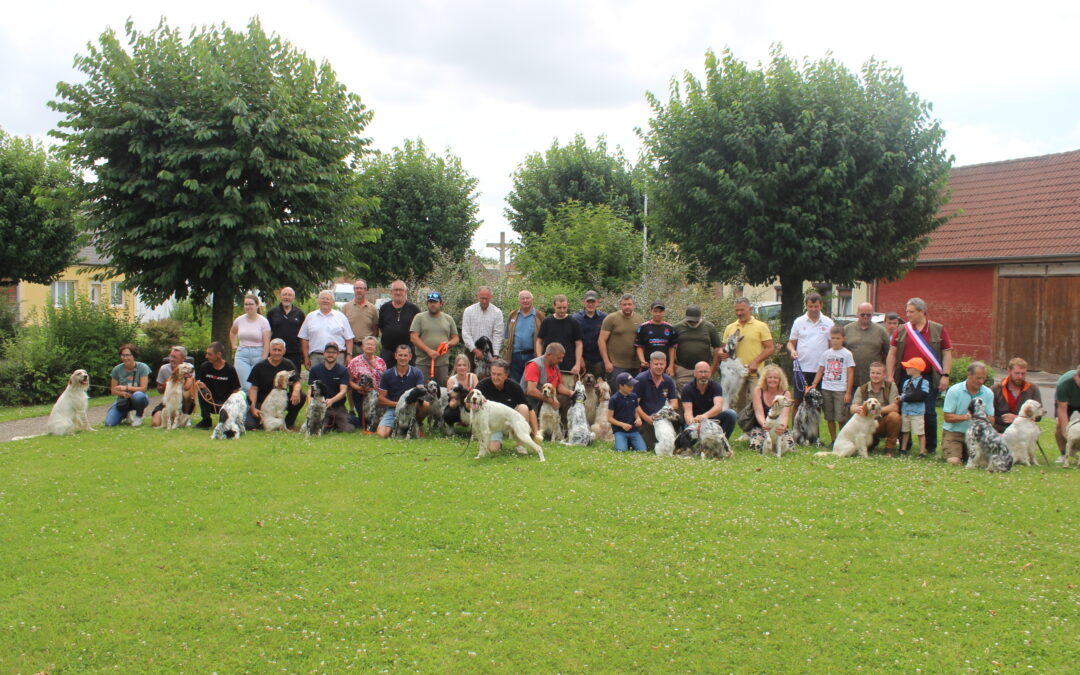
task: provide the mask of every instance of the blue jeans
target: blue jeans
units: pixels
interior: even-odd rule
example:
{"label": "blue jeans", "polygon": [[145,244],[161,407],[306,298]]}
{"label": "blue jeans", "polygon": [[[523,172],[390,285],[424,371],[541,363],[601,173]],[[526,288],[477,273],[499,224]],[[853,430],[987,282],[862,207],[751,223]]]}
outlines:
{"label": "blue jeans", "polygon": [[[939,394],[939,390],[931,384],[929,394],[925,400],[926,410],[924,417],[924,421],[926,444],[926,451],[930,454],[934,454],[938,445],[938,424],[936,408],[936,401]],[[909,378],[905,372],[902,376],[896,383],[898,391],[902,391],[904,384]]]}
{"label": "blue jeans", "polygon": [[262,347],[239,347],[234,354],[234,366],[237,372],[244,393],[248,395],[251,385],[248,379],[252,369],[261,359],[262,351]]}
{"label": "blue jeans", "polygon": [[120,424],[130,411],[134,410],[137,417],[141,417],[150,400],[144,392],[135,392],[128,398],[118,397],[115,403],[109,409],[106,414],[105,423],[106,426],[116,426]]}
{"label": "blue jeans", "polygon": [[719,423],[727,437],[730,438],[734,431],[737,421],[737,415],[736,411],[732,409],[728,409],[720,412],[719,414],[711,419]]}
{"label": "blue jeans", "polygon": [[617,451],[628,451],[628,444],[636,451],[646,451],[647,449],[645,441],[640,432],[636,431],[629,432],[620,430],[614,430],[614,449]]}
{"label": "blue jeans", "polygon": [[524,373],[524,369],[528,361],[536,357],[532,350],[521,352],[513,352],[508,375],[510,380],[520,383]]}

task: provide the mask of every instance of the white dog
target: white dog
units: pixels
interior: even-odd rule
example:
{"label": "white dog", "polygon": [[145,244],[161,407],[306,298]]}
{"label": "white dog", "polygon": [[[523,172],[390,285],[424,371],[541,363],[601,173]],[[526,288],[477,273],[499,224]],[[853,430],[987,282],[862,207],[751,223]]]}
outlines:
{"label": "white dog", "polygon": [[73,372],[69,378],[67,386],[52,407],[47,424],[48,434],[63,436],[71,434],[77,429],[88,431],[96,431],[91,426],[87,418],[89,377],[87,371],[80,369]]}
{"label": "white dog", "polygon": [[244,422],[248,406],[247,397],[241,389],[231,394],[222,406],[220,410],[219,422],[211,434],[211,439],[237,439],[246,431]]}
{"label": "white dog", "polygon": [[262,422],[264,430],[269,432],[284,429],[286,411],[288,403],[288,389],[289,381],[293,375],[293,371],[279,371],[274,378],[274,388],[265,398],[260,409],[262,416]]}
{"label": "white dog", "polygon": [[476,460],[489,454],[489,448],[492,433],[499,432],[512,437],[517,444],[534,450],[542,463],[546,459],[541,446],[532,439],[529,422],[516,410],[500,403],[488,401],[478,389],[473,389],[466,398],[466,405],[470,412],[470,426],[473,437],[479,441],[479,450]]}
{"label": "white dog", "polygon": [[674,452],[676,436],[674,424],[680,420],[680,415],[666,403],[662,408],[652,415],[653,423],[653,429],[656,440],[654,451],[657,456],[672,456]]}
{"label": "white dog", "polygon": [[789,443],[780,437],[778,430],[782,422],[782,414],[786,413],[785,409],[793,404],[792,399],[786,394],[776,398],[771,406],[767,415],[765,424],[766,436],[763,452],[764,456],[775,453],[776,457],[781,457],[784,452],[794,451],[793,442]]}
{"label": "white dog", "polygon": [[841,457],[852,457],[857,454],[861,457],[869,457],[868,451],[873,442],[874,433],[878,425],[878,418],[880,410],[880,404],[876,398],[868,398],[863,406],[863,413],[853,415],[843,427],[834,441],[832,451],[817,452],[815,456],[822,456],[831,455]]}
{"label": "white dog", "polygon": [[183,362],[173,370],[166,384],[166,388],[163,396],[162,429],[171,430],[187,426],[190,416],[184,413],[184,405],[185,393],[190,400],[191,393],[187,378],[194,372],[194,366],[188,362]]}
{"label": "white dog", "polygon": [[720,377],[721,387],[724,394],[723,400],[724,410],[731,409],[739,395],[748,372],[747,367],[734,355],[738,344],[743,338],[741,334],[741,329],[737,329],[727,340],[725,344],[721,349],[730,357],[723,361],[720,370]]}
{"label": "white dog", "polygon": [[1039,402],[1034,400],[1028,400],[1021,406],[1018,414],[1012,423],[1003,434],[1003,438],[1010,449],[1017,464],[1031,465],[1038,464],[1035,453],[1041,430],[1038,423],[1045,414],[1045,411]]}
{"label": "white dog", "polygon": [[587,419],[585,403],[586,396],[585,385],[580,381],[576,384],[573,398],[573,402],[567,413],[567,437],[566,444],[576,446],[589,446],[595,438],[595,434],[590,430]]}
{"label": "white dog", "polygon": [[541,403],[538,422],[540,435],[546,440],[557,441],[564,441],[564,434],[561,421],[559,407],[550,405],[549,400],[556,399],[557,391],[554,385],[549,382],[543,385],[542,392],[545,400]]}
{"label": "white dog", "polygon": [[1070,464],[1070,460],[1076,458],[1080,451],[1080,412],[1074,412],[1070,418],[1066,432],[1066,454],[1063,463],[1063,468],[1069,468]]}
{"label": "white dog", "polygon": [[606,381],[602,380],[596,385],[597,395],[597,412],[594,423],[591,428],[597,440],[603,440],[608,441],[613,440],[614,436],[610,423],[607,418],[608,404],[610,397],[610,386]]}

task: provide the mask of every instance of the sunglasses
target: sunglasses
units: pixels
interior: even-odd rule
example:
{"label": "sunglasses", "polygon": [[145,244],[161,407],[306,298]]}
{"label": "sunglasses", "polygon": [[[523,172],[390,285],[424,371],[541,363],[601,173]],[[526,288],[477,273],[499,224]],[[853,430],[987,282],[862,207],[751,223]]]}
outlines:
{"label": "sunglasses", "polygon": [[871,317],[874,315],[871,313],[859,313],[858,316],[861,317]]}

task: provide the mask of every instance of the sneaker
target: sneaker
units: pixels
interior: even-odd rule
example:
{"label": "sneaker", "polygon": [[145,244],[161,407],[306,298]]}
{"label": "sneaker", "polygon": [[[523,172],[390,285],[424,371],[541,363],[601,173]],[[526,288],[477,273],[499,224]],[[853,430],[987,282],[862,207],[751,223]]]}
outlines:
{"label": "sneaker", "polygon": [[1059,464],[1063,464],[1065,459],[1065,455],[1059,455],[1059,456],[1055,461],[1055,463]]}
{"label": "sneaker", "polygon": [[127,413],[126,418],[122,420],[121,424],[134,424],[135,412],[132,410]]}
{"label": "sneaker", "polygon": [[143,423],[143,418],[140,416],[134,416],[131,420],[131,425],[134,427],[141,427]]}

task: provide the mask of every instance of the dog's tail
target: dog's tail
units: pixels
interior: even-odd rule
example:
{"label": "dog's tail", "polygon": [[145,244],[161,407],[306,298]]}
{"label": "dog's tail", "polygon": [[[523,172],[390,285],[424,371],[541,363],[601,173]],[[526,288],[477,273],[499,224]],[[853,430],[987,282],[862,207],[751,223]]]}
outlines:
{"label": "dog's tail", "polygon": [[39,433],[41,434],[37,434],[22,436],[17,436],[10,439],[12,441],[18,441],[30,439],[48,435],[44,433]]}

